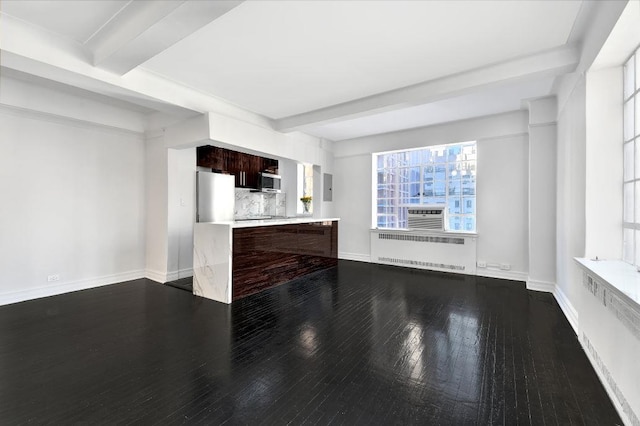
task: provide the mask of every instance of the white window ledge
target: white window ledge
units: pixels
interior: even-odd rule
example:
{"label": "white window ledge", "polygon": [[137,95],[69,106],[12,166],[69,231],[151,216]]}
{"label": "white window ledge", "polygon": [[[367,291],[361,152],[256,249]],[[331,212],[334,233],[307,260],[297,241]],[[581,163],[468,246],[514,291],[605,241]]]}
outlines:
{"label": "white window ledge", "polygon": [[575,260],[594,275],[606,284],[608,284],[624,296],[627,301],[635,303],[636,307],[640,308],[640,273],[634,266],[620,260],[594,260],[583,258],[576,258]]}

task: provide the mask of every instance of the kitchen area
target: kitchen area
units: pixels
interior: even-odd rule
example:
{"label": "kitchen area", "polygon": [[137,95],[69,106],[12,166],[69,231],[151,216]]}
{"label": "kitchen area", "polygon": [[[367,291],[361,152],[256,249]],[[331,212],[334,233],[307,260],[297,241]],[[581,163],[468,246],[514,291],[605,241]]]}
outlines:
{"label": "kitchen area", "polygon": [[[262,291],[307,274],[337,265],[338,241],[338,219],[320,217],[313,209],[314,195],[320,195],[323,201],[331,201],[331,175],[322,175],[314,166],[280,158],[273,158],[211,145],[196,147],[195,196],[195,223],[193,227],[193,294],[225,303]],[[322,176],[323,192],[313,191],[313,183]],[[191,281],[188,277],[180,280],[184,283]]]}

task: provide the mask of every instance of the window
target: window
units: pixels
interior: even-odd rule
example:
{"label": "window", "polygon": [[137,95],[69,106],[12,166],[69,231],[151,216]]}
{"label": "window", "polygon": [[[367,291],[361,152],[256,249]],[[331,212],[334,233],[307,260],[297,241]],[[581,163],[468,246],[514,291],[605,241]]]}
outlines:
{"label": "window", "polygon": [[297,214],[313,214],[313,199],[308,203],[306,209],[304,203],[299,199],[305,196],[313,196],[313,164],[307,164],[297,163],[297,206],[296,210]]}
{"label": "window", "polygon": [[624,66],[623,77],[623,196],[624,203],[623,212],[623,258],[626,262],[636,265],[640,265],[640,53],[638,48]]}
{"label": "window", "polygon": [[374,154],[374,163],[377,169],[373,187],[377,189],[375,223],[378,228],[407,228],[408,208],[415,205],[448,205],[448,230],[476,232],[476,141],[462,143],[429,147],[418,149]]}

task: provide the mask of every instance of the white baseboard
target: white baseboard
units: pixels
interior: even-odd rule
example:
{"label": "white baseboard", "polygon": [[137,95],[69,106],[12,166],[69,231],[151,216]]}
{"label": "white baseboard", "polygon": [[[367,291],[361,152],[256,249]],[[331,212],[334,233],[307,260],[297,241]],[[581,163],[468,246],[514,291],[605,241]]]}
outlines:
{"label": "white baseboard", "polygon": [[340,259],[358,261],[370,263],[371,262],[370,255],[364,254],[355,253],[339,252],[338,254],[338,258]]}
{"label": "white baseboard", "polygon": [[145,278],[149,279],[151,280],[162,284],[168,281],[167,278],[167,274],[161,272],[148,269],[146,269],[145,272]]}
{"label": "white baseboard", "polygon": [[168,272],[166,275],[166,281],[164,282],[177,280],[181,278],[184,278],[193,276],[193,268],[187,268],[179,270]]}
{"label": "white baseboard", "polygon": [[0,294],[0,305],[4,305],[29,300],[52,296],[65,293],[98,287],[135,279],[144,278],[145,274],[143,270],[138,270],[98,277],[51,285],[44,287],[35,288]]}
{"label": "white baseboard", "polygon": [[147,269],[145,271],[145,277],[153,281],[163,284],[170,281],[174,281],[179,279],[193,276],[193,268],[186,268],[177,271],[163,272]]}
{"label": "white baseboard", "polygon": [[582,336],[578,336],[583,350],[589,360],[605,390],[622,420],[624,425],[631,425],[636,426],[640,424],[640,420],[635,413],[634,407],[630,405],[604,363],[584,332]]}
{"label": "white baseboard", "polygon": [[477,276],[492,278],[511,280],[518,281],[526,282],[527,280],[528,274],[523,272],[513,271],[507,271],[495,269],[483,268],[477,268],[476,273]]}
{"label": "white baseboard", "polygon": [[532,290],[536,291],[553,293],[556,287],[555,283],[551,282],[536,280],[526,279],[526,287],[528,290]]}
{"label": "white baseboard", "polygon": [[577,336],[578,334],[578,321],[579,319],[577,311],[560,287],[561,286],[556,285],[553,294],[565,316],[574,330]]}

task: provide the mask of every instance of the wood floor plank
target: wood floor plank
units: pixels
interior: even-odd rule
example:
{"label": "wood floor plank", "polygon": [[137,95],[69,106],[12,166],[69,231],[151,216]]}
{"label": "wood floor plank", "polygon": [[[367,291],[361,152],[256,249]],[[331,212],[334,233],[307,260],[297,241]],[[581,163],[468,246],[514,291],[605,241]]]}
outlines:
{"label": "wood floor plank", "polygon": [[179,289],[139,280],[0,307],[0,424],[342,424],[357,425],[386,424],[622,424],[565,317],[551,295],[526,291],[524,283],[416,270],[340,260],[337,267],[312,274],[226,305],[197,297]]}

